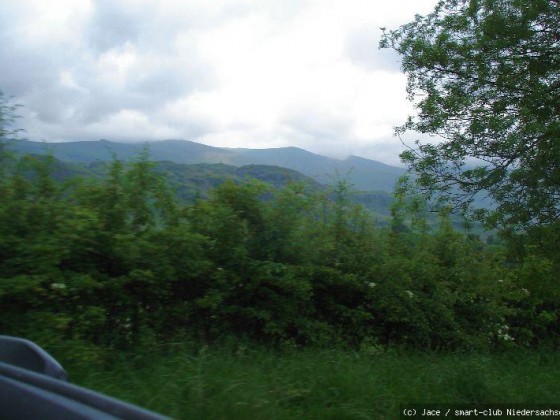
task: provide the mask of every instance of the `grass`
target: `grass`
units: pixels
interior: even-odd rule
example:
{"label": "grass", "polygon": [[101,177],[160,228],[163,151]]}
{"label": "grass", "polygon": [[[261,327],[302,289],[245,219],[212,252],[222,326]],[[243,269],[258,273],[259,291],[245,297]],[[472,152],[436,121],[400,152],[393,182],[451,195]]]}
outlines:
{"label": "grass", "polygon": [[560,374],[560,356],[552,352],[514,352],[498,354],[448,354],[304,349],[280,353],[260,348],[201,348],[197,350],[185,345],[178,345],[165,353],[123,356],[101,371],[82,369],[70,373],[74,382],[175,418],[198,419],[355,419],[398,418],[400,403],[470,404],[475,403],[552,403],[560,401],[558,378]]}

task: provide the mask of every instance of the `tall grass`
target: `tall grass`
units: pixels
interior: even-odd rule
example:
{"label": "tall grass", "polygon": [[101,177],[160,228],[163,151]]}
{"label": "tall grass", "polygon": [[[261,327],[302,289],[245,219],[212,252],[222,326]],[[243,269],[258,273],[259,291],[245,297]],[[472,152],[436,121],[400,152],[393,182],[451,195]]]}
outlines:
{"label": "tall grass", "polygon": [[102,371],[91,371],[87,367],[70,373],[79,384],[176,418],[197,419],[354,419],[398,418],[400,403],[444,403],[448,404],[477,403],[551,403],[560,401],[558,378],[560,374],[560,357],[554,352],[514,352],[499,354],[448,354],[307,349],[279,352],[253,347],[202,348],[195,350],[192,346],[180,345],[164,353],[122,356]]}

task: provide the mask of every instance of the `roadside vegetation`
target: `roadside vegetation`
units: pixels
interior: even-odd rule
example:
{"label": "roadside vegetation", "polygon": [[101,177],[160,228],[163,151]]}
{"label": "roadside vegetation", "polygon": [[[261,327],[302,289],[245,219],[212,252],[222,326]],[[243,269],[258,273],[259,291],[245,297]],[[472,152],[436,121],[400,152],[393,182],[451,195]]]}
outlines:
{"label": "roadside vegetation", "polygon": [[[330,191],[312,191],[296,181],[278,189],[257,181],[223,183],[190,204],[183,204],[155,169],[147,151],[127,165],[115,159],[104,177],[57,180],[52,175],[53,159],[11,155],[7,139],[14,137],[12,126],[16,109],[0,94],[0,210],[0,332],[34,340],[61,361],[76,382],[178,418],[396,418],[401,403],[550,403],[558,401],[560,303],[560,207],[558,79],[560,6],[554,1],[442,0],[433,13],[385,34],[381,43],[403,55],[403,70],[409,78],[408,91],[419,113],[396,132],[414,131],[440,136],[441,143],[417,145],[401,155],[410,168],[409,178],[397,186],[388,225],[377,225],[369,213],[349,199],[349,185],[341,179]],[[492,236],[479,236],[468,229],[457,231],[451,222],[452,211],[461,209],[493,231]],[[470,212],[470,205],[479,194],[486,194],[496,206]]]}
{"label": "roadside vegetation", "polygon": [[401,404],[466,404],[471,407],[487,404],[548,404],[558,400],[557,378],[560,373],[560,361],[557,353],[546,351],[517,351],[488,354],[474,353],[445,353],[402,351],[390,351],[364,346],[360,350],[307,348],[290,351],[278,351],[252,345],[224,344],[207,348],[187,341],[160,353],[146,353],[140,359],[135,351],[102,371],[85,368],[79,369],[79,383],[177,418],[199,419],[360,419],[399,418]]}
{"label": "roadside vegetation", "polygon": [[259,182],[240,183],[226,182],[192,205],[179,205],[145,153],[129,166],[115,160],[106,179],[73,179],[60,184],[50,176],[48,160],[27,156],[15,158],[5,152],[0,203],[0,302],[4,313],[0,320],[1,333],[25,337],[43,346],[64,364],[74,382],[179,418],[285,418],[296,415],[305,418],[374,418],[379,414],[389,416],[403,402],[544,402],[553,400],[558,340],[558,285],[555,279],[558,260],[545,244],[555,242],[554,230],[484,241],[472,233],[454,231],[448,213],[442,211],[434,228],[420,198],[397,195],[390,226],[378,227],[369,213],[347,200],[348,187],[343,181],[331,192],[311,195],[298,183],[274,190]]}

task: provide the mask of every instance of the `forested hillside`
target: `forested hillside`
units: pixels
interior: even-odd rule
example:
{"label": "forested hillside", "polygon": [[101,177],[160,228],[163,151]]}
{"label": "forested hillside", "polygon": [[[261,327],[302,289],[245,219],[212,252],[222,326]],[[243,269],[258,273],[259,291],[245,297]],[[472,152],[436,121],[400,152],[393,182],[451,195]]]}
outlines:
{"label": "forested hillside", "polygon": [[25,154],[50,154],[61,161],[87,164],[93,161],[109,162],[114,158],[131,162],[147,145],[154,161],[167,161],[179,164],[222,164],[240,167],[254,165],[279,166],[297,171],[323,184],[332,184],[335,172],[346,177],[358,190],[392,192],[397,180],[404,173],[403,169],[367,159],[351,156],[343,160],[329,158],[294,147],[260,149],[226,148],[213,147],[186,140],[169,140],[149,142],[121,143],[106,140],[59,143],[45,143],[21,140],[12,143],[11,147],[14,151]]}
{"label": "forested hillside", "polygon": [[[191,204],[201,198],[208,198],[211,190],[227,181],[232,181],[236,183],[244,183],[250,180],[258,180],[275,189],[284,187],[290,183],[301,183],[307,192],[316,194],[323,193],[332,199],[332,187],[323,184],[294,170],[276,166],[266,165],[248,165],[239,167],[223,164],[182,164],[169,161],[153,161],[153,172],[163,177],[180,204]],[[102,180],[107,177],[111,166],[111,161],[73,162],[61,161],[52,155],[44,154],[23,154],[27,160],[31,159],[48,162],[53,179],[57,181],[68,181],[76,177]],[[378,223],[386,224],[393,200],[393,194],[382,191],[362,191],[356,190],[346,177],[338,176],[334,172],[331,177],[331,182],[335,180],[347,182],[349,187],[349,200],[354,203],[362,205],[369,210]],[[20,141],[6,143],[6,151],[21,156],[21,149],[17,147]],[[146,147],[143,151],[151,155],[150,149]],[[136,157],[143,153],[141,148]],[[456,223],[460,223],[460,219],[456,218]],[[134,160],[131,156],[129,160]]]}
{"label": "forested hillside", "polygon": [[[349,202],[347,185],[342,181],[332,190],[334,201],[321,194],[309,194],[303,184],[295,182],[276,190],[260,182],[224,183],[191,205],[181,205],[145,154],[127,166],[115,160],[103,179],[72,179],[60,183],[51,176],[49,160],[30,157],[14,158],[3,152],[0,204],[0,302],[3,309],[0,328],[3,333],[27,337],[55,351],[68,351],[65,357],[85,362],[102,361],[108,351],[130,348],[146,341],[162,341],[187,333],[207,343],[230,336],[278,346],[330,346],[335,343],[353,347],[367,343],[423,349],[494,349],[509,346],[530,347],[546,343],[556,346],[559,326],[556,305],[560,290],[554,280],[558,261],[548,248],[531,247],[529,242],[510,238],[509,247],[483,244],[477,237],[454,232],[446,212],[441,213],[438,229],[431,231],[424,212],[417,201],[400,196],[394,206],[391,227],[375,228],[367,212]],[[539,241],[553,240],[554,236],[544,235]]]}

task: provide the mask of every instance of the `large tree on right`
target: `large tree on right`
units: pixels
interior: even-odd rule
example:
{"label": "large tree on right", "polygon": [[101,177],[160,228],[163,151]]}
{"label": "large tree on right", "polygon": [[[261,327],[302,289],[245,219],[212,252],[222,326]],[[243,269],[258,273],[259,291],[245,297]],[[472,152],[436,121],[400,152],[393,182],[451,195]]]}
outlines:
{"label": "large tree on right", "polygon": [[477,194],[488,194],[496,205],[478,215],[491,225],[523,228],[533,225],[548,225],[559,221],[560,213],[560,0],[444,0],[439,2],[434,11],[394,30],[384,32],[380,46],[396,50],[402,58],[402,69],[408,79],[407,92],[417,111],[396,133],[413,131],[434,136],[432,141],[419,141],[401,155],[410,168],[421,191],[432,197],[438,196],[439,203],[468,208]]}

